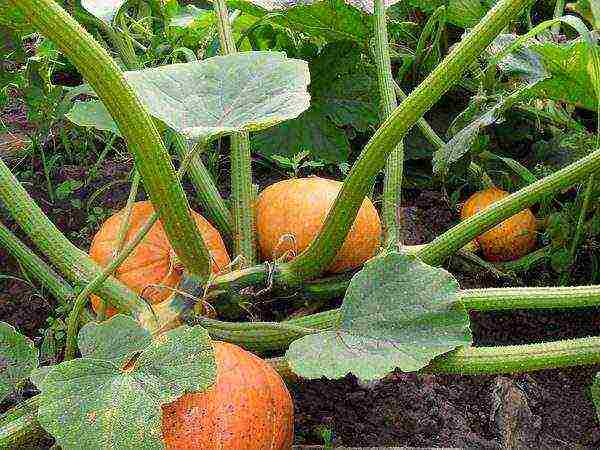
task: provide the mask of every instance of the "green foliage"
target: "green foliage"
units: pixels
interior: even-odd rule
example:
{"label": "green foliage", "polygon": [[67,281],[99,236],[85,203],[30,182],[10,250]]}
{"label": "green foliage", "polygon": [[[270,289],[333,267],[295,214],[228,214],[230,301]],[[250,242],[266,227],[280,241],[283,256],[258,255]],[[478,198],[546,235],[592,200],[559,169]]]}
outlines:
{"label": "green foliage", "polygon": [[335,329],[308,335],[292,343],[286,355],[292,370],[304,378],[341,378],[350,372],[363,380],[373,380],[382,378],[397,368],[406,371],[415,371],[424,367],[435,357],[458,347],[471,344],[468,315],[457,303],[458,284],[451,274],[442,269],[430,267],[412,257],[393,252],[383,256],[374,258],[353,278],[348,288],[341,310],[340,319]]}
{"label": "green foliage", "polygon": [[164,449],[161,437],[161,406],[177,399],[186,392],[203,391],[215,382],[216,366],[213,347],[207,332],[203,328],[182,326],[153,338],[149,337],[133,319],[118,315],[102,325],[88,324],[80,332],[79,343],[83,358],[67,361],[53,367],[37,380],[42,392],[39,420],[43,427],[54,436],[60,446],[69,449],[114,448]]}
{"label": "green foliage", "polygon": [[[277,2],[261,0],[248,1],[240,0],[234,0],[229,2],[232,8],[240,10],[259,18],[269,15],[272,22],[289,28],[317,39],[323,39],[328,41],[351,40],[365,43],[372,34],[372,18],[355,8],[346,4],[343,0],[333,0],[286,2]],[[276,10],[276,14],[271,13]]]}
{"label": "green foliage", "polygon": [[[283,54],[271,52],[247,52],[233,55],[215,57],[199,62],[172,65],[138,71],[126,72],[125,76],[152,115],[190,139],[213,137],[238,131],[260,130],[296,116],[309,106],[309,98],[306,88],[310,80],[306,64],[302,61],[286,58]],[[78,125],[92,126],[98,129],[116,131],[117,127],[99,102],[76,103],[67,117]]]}
{"label": "green foliage", "polygon": [[17,332],[14,327],[4,322],[0,322],[0,404],[8,394],[10,394],[17,385],[17,384],[29,376],[32,370],[36,368],[38,364],[38,352],[31,341],[26,337]]}
{"label": "green foliage", "polygon": [[314,157],[336,163],[347,161],[350,153],[350,144],[345,128],[350,127],[363,133],[379,122],[377,110],[378,100],[375,70],[364,58],[360,48],[351,41],[339,41],[327,45],[309,63],[311,75],[311,107],[296,119],[290,120],[254,136],[253,145],[255,151],[265,156],[279,155],[289,158],[300,152],[307,151]]}
{"label": "green foliage", "polygon": [[75,124],[82,127],[92,127],[98,130],[105,131],[109,131],[120,136],[120,132],[116,124],[110,115],[110,114],[102,102],[98,100],[90,100],[88,101],[79,101],[75,102],[70,110],[65,116],[69,120]]}
{"label": "green foliage", "polygon": [[470,28],[477,24],[487,11],[492,6],[493,2],[488,0],[452,0],[448,1],[442,0],[410,0],[411,5],[428,13],[432,13],[441,6],[446,6],[446,11],[445,15],[447,21],[457,26],[464,28]]}

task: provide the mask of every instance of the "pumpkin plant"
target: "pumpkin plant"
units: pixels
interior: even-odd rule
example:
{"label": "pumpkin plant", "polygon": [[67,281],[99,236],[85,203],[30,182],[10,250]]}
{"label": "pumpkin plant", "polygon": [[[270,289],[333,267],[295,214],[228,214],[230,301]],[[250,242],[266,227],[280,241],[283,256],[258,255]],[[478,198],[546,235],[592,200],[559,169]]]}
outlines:
{"label": "pumpkin plant", "polygon": [[[274,370],[310,378],[355,375],[366,380],[379,379],[394,370],[457,373],[503,373],[600,362],[600,337],[507,347],[473,348],[467,309],[568,308],[600,304],[600,286],[461,290],[453,276],[438,265],[465,245],[549,195],[583,180],[600,169],[600,150],[483,208],[423,247],[403,247],[396,210],[401,201],[403,166],[402,138],[443,95],[529,2],[525,0],[499,0],[416,89],[396,105],[398,92],[393,83],[383,0],[375,0],[373,28],[383,123],[366,144],[343,183],[316,178],[286,181],[269,187],[254,199],[248,134],[296,117],[309,107],[307,64],[276,52],[236,52],[224,0],[214,1],[222,55],[188,63],[141,69],[128,35],[113,24],[120,2],[111,11],[91,9],[129,70],[123,73],[107,51],[53,0],[9,0],[8,6],[56,44],[81,72],[97,102],[71,111],[72,121],[93,110],[92,126],[100,118],[125,139],[150,202],[135,203],[135,182],[126,208],[103,225],[88,257],[57,230],[0,159],[0,202],[56,271],[9,233],[0,233],[2,245],[25,264],[38,266],[34,276],[74,306],[70,318],[66,361],[30,374],[42,394],[0,418],[0,445],[10,445],[45,429],[63,448],[205,448],[217,434],[219,447],[290,448],[292,404],[284,385]],[[198,302],[210,301],[217,308],[255,301],[263,293],[278,290],[324,299],[345,296],[342,308],[281,322],[227,322],[190,313]],[[227,207],[198,156],[215,138],[231,136],[231,211]],[[19,381],[31,371],[33,349],[10,329],[0,329],[10,345],[0,348],[0,362],[10,361],[10,372],[0,365],[2,380]],[[203,206],[226,242],[237,267],[227,272],[229,257],[215,229],[191,210],[179,179],[189,171]],[[91,321],[78,330],[91,293],[120,313],[105,321]],[[382,222],[368,197],[380,172],[385,171]],[[284,357],[265,362],[230,343],[258,352],[286,352]],[[163,137],[171,136],[182,162],[177,172]],[[592,57],[591,74],[598,70],[596,44],[588,32],[585,47]],[[166,292],[145,298],[145,290],[155,283]],[[184,315],[195,323],[166,330]],[[255,262],[256,239],[266,262]],[[224,409],[237,411],[225,422]],[[503,50],[501,58],[517,48],[513,45]],[[75,359],[75,342],[82,357]]]}

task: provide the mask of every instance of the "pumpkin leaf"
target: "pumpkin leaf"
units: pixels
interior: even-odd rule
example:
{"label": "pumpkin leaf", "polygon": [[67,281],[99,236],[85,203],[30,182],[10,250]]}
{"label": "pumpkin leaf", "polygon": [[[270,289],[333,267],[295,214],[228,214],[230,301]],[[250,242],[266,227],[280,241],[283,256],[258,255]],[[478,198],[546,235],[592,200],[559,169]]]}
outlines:
{"label": "pumpkin leaf", "polygon": [[[313,37],[329,41],[352,40],[360,42],[366,42],[372,34],[372,18],[358,9],[347,4],[342,0],[254,0],[250,1],[244,0],[233,0],[228,2],[232,8],[240,10],[255,17],[262,18],[268,16],[270,21],[274,23]],[[273,14],[274,10],[278,14]]]}
{"label": "pumpkin leaf", "polygon": [[[86,357],[61,363],[50,370],[41,382],[41,402],[38,415],[41,425],[54,436],[58,444],[63,448],[74,449],[160,449],[165,447],[161,437],[161,406],[175,400],[187,392],[202,391],[214,384],[216,376],[216,366],[212,344],[207,331],[200,327],[182,326],[154,338],[140,353],[123,365],[117,363],[122,357],[106,349],[112,337],[100,334],[98,328],[83,335],[84,340],[94,338],[105,341],[93,350],[94,355],[107,357],[113,360]],[[141,345],[140,332],[134,333],[132,327],[127,325],[130,334],[135,334]],[[112,327],[123,321],[119,319]]]}
{"label": "pumpkin leaf", "polygon": [[144,328],[140,327],[139,323],[132,318],[122,314],[118,314],[101,323],[90,322],[81,328],[78,337],[78,345],[83,357],[108,361],[112,361],[117,365],[121,365],[131,358],[133,354],[142,350],[152,343],[152,338],[150,332]]}
{"label": "pumpkin leaf", "polygon": [[479,21],[487,12],[494,1],[480,0],[410,0],[411,5],[429,14],[433,13],[441,6],[446,6],[445,17],[446,21],[462,28],[469,28],[475,26]]}
{"label": "pumpkin leaf", "polygon": [[31,373],[29,377],[31,382],[35,385],[38,390],[41,390],[41,386],[43,381],[51,370],[57,366],[55,365],[48,366],[43,366],[35,368]]}
{"label": "pumpkin leaf", "polygon": [[85,10],[98,19],[106,23],[110,24],[118,12],[121,7],[125,4],[127,0],[81,0],[81,5]]}
{"label": "pumpkin leaf", "polygon": [[[584,35],[579,39],[565,43],[558,43],[550,41],[531,39],[525,47],[505,58],[497,67],[510,74],[521,71],[526,75],[522,79],[527,80],[527,76],[543,75],[543,78],[534,85],[531,90],[537,97],[567,102],[579,107],[594,111],[597,107],[597,99],[588,68],[593,58],[588,34]],[[509,43],[516,39],[516,35],[505,35],[498,38],[495,43],[503,41]],[[569,19],[568,23],[582,33],[587,30],[577,22]],[[518,52],[518,58],[514,57]]]}
{"label": "pumpkin leaf", "polygon": [[286,356],[292,370],[300,376],[311,379],[320,377],[339,378],[351,373],[363,380],[374,380],[382,378],[397,368],[406,371],[415,371],[424,367],[434,358],[460,346],[469,345],[472,341],[467,313],[458,303],[458,284],[451,274],[442,269],[430,267],[413,257],[394,252],[369,261],[363,269],[352,278],[341,308],[340,319],[335,329],[305,336],[291,344]]}
{"label": "pumpkin leaf", "polygon": [[297,154],[306,151],[319,158],[329,162],[341,162],[348,161],[350,144],[344,130],[335,126],[324,111],[317,106],[313,106],[297,118],[285,122],[254,136],[252,142],[253,150],[264,156],[279,156],[292,157]]}
{"label": "pumpkin leaf", "polygon": [[75,102],[69,112],[65,116],[68,120],[77,125],[83,127],[91,127],[103,131],[109,131],[118,135],[121,136],[119,128],[104,105],[100,100],[92,100],[88,101],[79,101]]}
{"label": "pumpkin leaf", "polygon": [[361,48],[353,41],[341,41],[326,45],[321,51],[309,64],[311,75],[311,108],[296,119],[286,122],[255,135],[253,142],[255,151],[265,156],[279,155],[289,158],[303,151],[308,151],[315,157],[329,162],[336,163],[347,161],[350,151],[350,145],[344,129],[339,127],[351,126],[363,132],[379,123],[378,111],[378,93],[375,71],[361,60]]}
{"label": "pumpkin leaf", "polygon": [[38,350],[34,347],[33,342],[21,334],[12,326],[4,322],[0,322],[0,402],[10,394],[18,383],[28,377],[32,371],[38,366]]}
{"label": "pumpkin leaf", "polygon": [[193,24],[197,20],[201,20],[210,18],[211,22],[214,17],[214,12],[210,10],[205,9],[201,9],[193,5],[186,5],[175,15],[170,18],[169,25],[171,27],[175,27],[184,28],[189,26]]}
{"label": "pumpkin leaf", "polygon": [[240,131],[260,130],[297,116],[308,108],[310,98],[306,89],[310,81],[307,65],[304,61],[286,58],[284,54],[273,52],[245,52],[224,56],[219,56],[196,62],[170,65],[138,71],[125,72],[125,76],[152,115],[191,139],[207,136],[215,136]]}

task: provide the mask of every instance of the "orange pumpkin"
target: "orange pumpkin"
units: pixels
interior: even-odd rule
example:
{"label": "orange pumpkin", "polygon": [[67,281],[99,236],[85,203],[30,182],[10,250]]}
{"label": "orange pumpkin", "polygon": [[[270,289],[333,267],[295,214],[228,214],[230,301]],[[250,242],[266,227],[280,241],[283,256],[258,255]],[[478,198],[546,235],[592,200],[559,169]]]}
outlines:
{"label": "orange pumpkin", "polygon": [[[535,247],[537,224],[535,217],[529,209],[525,209],[504,221],[477,238],[484,255],[490,261],[497,262],[517,259],[527,254]],[[509,195],[509,193],[494,187],[473,194],[464,204],[461,211],[461,219],[465,219],[485,209],[493,203]]]}
{"label": "orange pumpkin", "polygon": [[[316,236],[322,227],[329,211],[342,187],[342,182],[316,177],[283,180],[270,186],[259,195],[256,207],[256,226],[258,237],[258,242],[263,258],[268,260],[286,255],[290,258],[305,250]],[[382,229],[378,213],[371,201],[365,198],[352,227],[343,245],[328,270],[337,273],[356,268],[375,255],[380,245]]]}
{"label": "orange pumpkin", "polygon": [[293,404],[289,393],[284,383],[276,371],[263,360],[235,345],[222,342],[214,342],[217,367],[216,384],[203,393],[189,393],[169,404],[163,406],[162,429],[163,439],[168,450],[215,450],[219,449],[244,450],[288,450],[292,448],[293,434]]}
{"label": "orange pumpkin", "polygon": [[[182,269],[174,265],[174,253],[161,223],[157,221],[146,235],[142,241],[116,271],[116,277],[135,292],[142,295],[146,299],[153,304],[157,303],[167,298],[173,292],[167,288],[177,286],[182,276]],[[118,234],[125,212],[121,211],[108,218],[94,237],[89,253],[91,258],[102,266],[107,266],[114,257],[113,253],[116,247]],[[231,262],[220,234],[211,224],[198,214],[192,211],[192,215],[213,259],[212,270],[216,273],[223,269]],[[148,200],[134,203],[126,236],[126,242],[130,242],[154,213],[154,208]],[[91,296],[93,309],[97,312],[100,302],[99,297]],[[116,310],[107,306],[106,311],[107,318],[114,315]]]}

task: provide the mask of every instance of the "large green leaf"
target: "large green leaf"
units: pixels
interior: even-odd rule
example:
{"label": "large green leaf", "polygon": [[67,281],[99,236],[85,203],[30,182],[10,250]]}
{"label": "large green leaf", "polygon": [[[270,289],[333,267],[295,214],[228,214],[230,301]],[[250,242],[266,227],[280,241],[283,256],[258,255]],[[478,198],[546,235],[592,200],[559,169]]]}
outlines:
{"label": "large green leaf", "polygon": [[308,108],[310,97],[306,89],[310,81],[308,67],[305,61],[286,58],[284,54],[273,52],[245,52],[232,55],[214,57],[198,62],[176,64],[126,73],[126,78],[152,115],[191,139],[206,136],[214,136],[239,131],[260,130],[295,117]]}
{"label": "large green leaf", "polygon": [[551,76],[536,86],[535,90],[538,96],[555,100],[565,101],[580,107],[595,111],[597,107],[597,98],[587,68],[591,57],[589,44],[578,40],[570,43],[560,44],[549,42],[535,43],[528,47],[539,54],[545,67]]}
{"label": "large green leaf", "polygon": [[23,32],[31,31],[32,27],[26,17],[21,11],[21,10],[10,4],[5,0],[0,3],[0,26],[3,26],[13,30],[17,30]]}
{"label": "large green leaf", "polygon": [[[64,362],[53,368],[41,382],[41,404],[39,410],[39,421],[46,430],[54,436],[60,446],[71,450],[82,449],[160,449],[165,447],[161,437],[161,406],[175,400],[187,392],[202,391],[214,384],[216,376],[216,366],[212,344],[207,331],[202,328],[182,326],[157,337],[124,365],[117,363],[123,357],[108,350],[107,344],[113,341],[111,337],[99,333],[97,328],[83,338],[107,339],[93,350],[93,355],[102,356],[113,360],[84,358]],[[137,333],[136,341],[142,346],[145,340]],[[128,327],[130,335],[133,328],[129,323]]]}
{"label": "large green leaf", "polygon": [[150,345],[153,340],[149,331],[139,326],[137,322],[133,320],[129,317],[121,314],[118,314],[101,323],[91,322],[87,324],[80,330],[78,338],[78,346],[83,357],[111,361],[118,365],[124,364],[135,353],[141,351]]}
{"label": "large green leaf", "polygon": [[378,90],[374,69],[363,61],[360,48],[356,43],[349,41],[340,41],[325,46],[316,58],[309,63],[311,74],[311,108],[296,119],[279,125],[256,135],[253,140],[255,151],[266,156],[277,155],[290,157],[302,151],[308,151],[315,157],[334,163],[347,161],[350,150],[350,146],[345,130],[340,127],[351,126],[360,131],[364,131],[378,123]]}
{"label": "large green leaf", "polygon": [[297,119],[290,120],[256,135],[252,141],[253,150],[264,156],[271,156],[276,155],[290,157],[303,151],[308,151],[314,156],[329,162],[342,162],[348,159],[350,145],[344,130],[337,127],[328,117],[325,111],[316,106],[301,114]]}
{"label": "large green leaf", "polygon": [[304,378],[339,378],[351,373],[363,380],[380,379],[397,368],[406,371],[415,371],[424,367],[435,357],[461,346],[468,345],[472,342],[467,312],[458,304],[458,282],[444,269],[430,267],[415,258],[397,253],[390,253],[370,261],[351,281],[341,308],[340,320],[335,329],[306,336],[292,343],[286,355],[292,370]]}
{"label": "large green leaf", "polygon": [[38,362],[38,352],[31,341],[26,337],[16,331],[14,327],[4,322],[0,322],[0,403],[13,390],[18,383],[29,376],[33,369],[37,368]]}
{"label": "large green leaf", "polygon": [[120,136],[121,134],[117,125],[104,105],[100,100],[91,100],[87,101],[79,101],[75,102],[69,112],[64,116],[69,120],[78,126],[87,127],[91,127],[103,131],[110,131]]}
{"label": "large green leaf", "polygon": [[[254,0],[250,1],[242,0],[230,0],[229,4],[234,8],[260,18],[270,16],[270,21],[310,36],[330,41],[349,40],[354,40],[365,43],[372,34],[372,18],[355,7],[347,5],[343,0],[316,0],[282,1]],[[278,14],[272,14],[273,10]]]}
{"label": "large green leaf", "polygon": [[[209,135],[213,137],[237,131],[261,130],[296,117],[309,107],[310,97],[306,89],[310,79],[307,63],[300,60],[286,58],[284,54],[275,52],[245,52],[233,55],[214,57],[203,61],[170,65],[138,71],[126,72],[125,76],[151,114],[175,130],[181,132],[190,140]],[[66,116],[70,120],[77,125],[91,127],[120,134],[118,127],[103,104],[96,100],[76,102]]]}
{"label": "large green leaf", "polygon": [[432,13],[437,10],[440,6],[446,6],[445,17],[447,21],[457,26],[464,28],[470,28],[477,24],[481,18],[485,15],[493,1],[479,0],[410,0],[411,5],[427,13]]}

